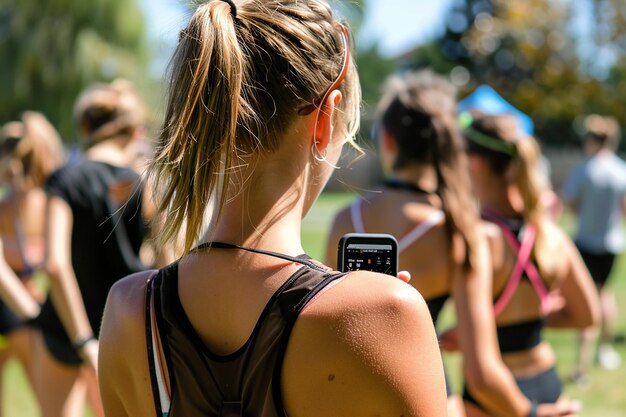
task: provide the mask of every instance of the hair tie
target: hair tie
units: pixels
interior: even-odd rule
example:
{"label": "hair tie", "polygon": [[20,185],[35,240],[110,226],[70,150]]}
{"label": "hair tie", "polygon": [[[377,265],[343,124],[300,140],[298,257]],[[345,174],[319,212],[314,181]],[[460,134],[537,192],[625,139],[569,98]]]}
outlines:
{"label": "hair tie", "polygon": [[230,4],[231,14],[234,17],[232,18],[237,18],[237,8],[233,0],[220,0]]}

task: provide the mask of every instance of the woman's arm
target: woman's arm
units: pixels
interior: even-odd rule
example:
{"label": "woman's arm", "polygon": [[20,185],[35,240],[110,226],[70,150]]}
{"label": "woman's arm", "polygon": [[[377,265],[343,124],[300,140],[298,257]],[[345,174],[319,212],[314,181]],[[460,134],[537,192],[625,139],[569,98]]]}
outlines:
{"label": "woman's arm", "polygon": [[563,260],[563,266],[559,269],[557,279],[557,291],[564,301],[563,307],[550,313],[547,319],[547,325],[551,327],[574,328],[584,328],[598,323],[600,319],[600,305],[597,291],[587,268],[579,252],[568,236],[560,230],[554,230],[552,238],[558,238],[560,244],[555,246],[559,248],[559,259]]}
{"label": "woman's arm", "polygon": [[481,404],[495,415],[508,416],[527,416],[532,404],[520,391],[512,375],[501,359],[496,335],[492,301],[492,289],[491,260],[487,237],[482,237],[478,244],[475,269],[464,274],[462,267],[458,265],[453,284],[453,295],[456,309],[459,344],[463,355],[463,373],[468,387],[472,394]]}
{"label": "woman's arm", "polygon": [[46,215],[47,219],[46,244],[46,257],[45,269],[50,281],[50,295],[61,320],[71,341],[82,344],[80,352],[90,366],[96,368],[97,356],[97,342],[89,339],[94,336],[93,331],[89,322],[81,294],[72,265],[71,254],[71,239],[73,223],[73,216],[70,206],[62,199],[54,196],[49,198]]}
{"label": "woman's arm", "polygon": [[100,338],[100,348],[98,361],[100,390],[106,417],[152,417],[156,415],[150,379],[145,329],[145,295],[146,283],[150,272],[141,272],[119,281],[113,286],[109,294],[104,312]]}
{"label": "woman's arm", "polygon": [[11,268],[7,263],[4,257],[4,251],[1,238],[0,241],[0,296],[14,313],[23,319],[28,320],[37,317],[40,311],[40,307],[36,300],[31,295]]}
{"label": "woman's arm", "polygon": [[283,398],[287,414],[293,417],[344,416],[374,415],[381,416],[408,416],[437,417],[446,415],[446,401],[442,362],[432,321],[422,297],[411,287],[392,277],[363,271],[352,273],[313,301],[300,315],[293,330],[283,365],[282,378]]}

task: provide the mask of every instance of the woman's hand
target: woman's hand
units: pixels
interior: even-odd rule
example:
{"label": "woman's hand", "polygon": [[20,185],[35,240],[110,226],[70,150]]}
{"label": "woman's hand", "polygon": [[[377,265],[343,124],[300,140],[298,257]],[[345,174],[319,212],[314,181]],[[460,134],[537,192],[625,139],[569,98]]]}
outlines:
{"label": "woman's hand", "polygon": [[410,272],[406,271],[399,271],[397,277],[398,278],[402,281],[408,284],[411,279],[411,277]]}

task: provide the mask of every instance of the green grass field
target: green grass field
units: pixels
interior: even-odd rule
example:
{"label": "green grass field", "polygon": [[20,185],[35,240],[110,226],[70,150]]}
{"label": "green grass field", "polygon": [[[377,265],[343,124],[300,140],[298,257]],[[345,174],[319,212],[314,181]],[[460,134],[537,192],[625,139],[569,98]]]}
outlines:
{"label": "green grass field", "polygon": [[[584,407],[580,417],[626,417],[626,384],[623,379],[626,375],[626,365],[622,364],[618,370],[612,371],[593,369],[591,373],[591,387],[582,391],[572,384],[564,386],[568,397],[582,400]],[[305,220],[303,226],[303,244],[308,254],[317,259],[323,259],[328,230],[336,212],[354,197],[349,194],[323,194]],[[4,374],[3,395],[5,401],[3,405],[4,415],[10,417],[38,417],[32,394],[17,363],[9,363]],[[553,345],[557,355],[557,367],[560,374],[564,377],[571,371],[575,363],[576,345],[576,334],[570,331],[548,331],[547,337]],[[610,283],[617,296],[620,313],[617,329],[617,334],[626,334],[626,256],[621,256]],[[460,376],[460,357],[456,355],[446,355],[445,360],[451,374],[453,385],[458,388],[462,382]],[[444,312],[443,322],[450,324],[454,317],[449,305]],[[615,345],[625,362],[626,360],[626,344]]]}

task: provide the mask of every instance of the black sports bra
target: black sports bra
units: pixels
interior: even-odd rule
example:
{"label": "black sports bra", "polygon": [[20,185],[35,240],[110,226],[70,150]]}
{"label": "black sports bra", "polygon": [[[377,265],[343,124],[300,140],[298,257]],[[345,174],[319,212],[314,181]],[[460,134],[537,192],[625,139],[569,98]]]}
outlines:
{"label": "black sports bra", "polygon": [[509,353],[529,350],[540,344],[542,340],[542,333],[545,323],[545,318],[536,319],[509,325],[497,326],[497,335],[501,353]]}

